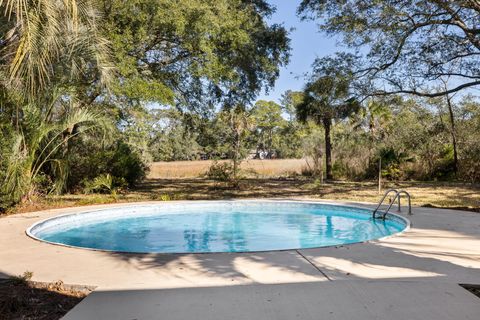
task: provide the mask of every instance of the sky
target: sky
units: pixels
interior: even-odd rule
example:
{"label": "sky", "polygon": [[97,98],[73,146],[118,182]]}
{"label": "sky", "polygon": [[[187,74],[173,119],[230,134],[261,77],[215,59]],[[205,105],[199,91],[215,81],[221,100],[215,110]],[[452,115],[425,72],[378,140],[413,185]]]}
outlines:
{"label": "sky", "polygon": [[277,80],[274,88],[269,91],[268,96],[264,91],[259,95],[258,100],[271,100],[279,102],[283,93],[288,90],[301,90],[305,82],[302,75],[310,71],[312,64],[316,57],[321,57],[340,51],[336,46],[336,41],[319,32],[315,21],[302,21],[296,16],[296,10],[301,0],[270,0],[269,2],[277,7],[276,11],[269,20],[272,23],[276,23],[283,24],[287,30],[294,28],[294,30],[290,31],[291,49],[290,63],[286,66],[281,68],[280,76]]}

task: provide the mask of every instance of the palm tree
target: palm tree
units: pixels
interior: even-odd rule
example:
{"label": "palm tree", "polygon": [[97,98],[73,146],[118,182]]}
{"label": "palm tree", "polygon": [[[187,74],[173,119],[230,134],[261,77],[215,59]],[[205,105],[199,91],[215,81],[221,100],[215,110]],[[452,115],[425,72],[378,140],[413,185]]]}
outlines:
{"label": "palm tree", "polygon": [[0,92],[3,102],[8,101],[6,108],[15,131],[12,146],[7,159],[7,171],[0,192],[14,203],[30,197],[35,191],[36,179],[44,172],[49,172],[53,180],[53,188],[59,192],[63,189],[68,173],[68,145],[70,140],[85,132],[106,131],[112,124],[100,114],[92,111],[87,104],[82,104],[75,99],[76,91],[75,87],[79,82],[88,83],[89,87],[108,84],[111,74],[108,43],[100,34],[99,21],[100,17],[93,0],[0,0]]}
{"label": "palm tree", "polygon": [[59,192],[63,191],[68,174],[68,166],[67,151],[69,141],[74,138],[87,132],[96,132],[101,134],[100,139],[105,138],[108,130],[112,127],[110,120],[101,114],[81,107],[74,100],[63,104],[63,112],[56,120],[44,121],[38,107],[34,105],[28,105],[22,108],[24,115],[24,120],[22,124],[22,130],[16,133],[8,161],[6,177],[2,187],[2,193],[9,196],[11,203],[15,203],[19,201],[29,199],[35,192],[36,180],[47,166],[55,173],[51,174],[55,179],[52,190]]}
{"label": "palm tree", "polygon": [[386,129],[392,120],[392,111],[389,105],[395,101],[395,97],[393,101],[387,101],[380,99],[371,98],[362,106],[356,114],[353,120],[355,122],[354,127],[358,128],[361,127],[368,131],[370,140],[374,147],[370,148],[370,153],[369,157],[370,159],[374,152],[379,152],[378,157],[378,193],[381,194],[382,184],[382,161],[387,153],[385,148],[379,148],[379,145],[387,134]]}
{"label": "palm tree", "polygon": [[2,25],[0,29],[0,69],[4,69],[7,76],[5,83],[29,97],[35,96],[43,91],[51,84],[59,81],[70,82],[86,69],[95,70],[102,82],[107,82],[111,73],[108,54],[108,42],[100,35],[98,26],[99,15],[93,1],[87,0],[0,0],[0,21]]}
{"label": "palm tree", "polygon": [[389,105],[390,102],[371,98],[365,102],[356,114],[353,120],[355,122],[354,127],[360,127],[364,128],[369,132],[372,139],[378,141],[384,138],[385,134],[385,130],[387,126],[392,120],[392,111]]}
{"label": "palm tree", "polygon": [[296,106],[297,116],[301,122],[305,122],[312,119],[316,124],[324,127],[325,142],[326,176],[327,180],[333,180],[332,167],[332,152],[331,131],[334,120],[344,119],[359,109],[359,104],[356,99],[351,96],[349,88],[350,83],[348,78],[334,75],[324,75],[307,84],[304,90],[304,98],[302,102]]}

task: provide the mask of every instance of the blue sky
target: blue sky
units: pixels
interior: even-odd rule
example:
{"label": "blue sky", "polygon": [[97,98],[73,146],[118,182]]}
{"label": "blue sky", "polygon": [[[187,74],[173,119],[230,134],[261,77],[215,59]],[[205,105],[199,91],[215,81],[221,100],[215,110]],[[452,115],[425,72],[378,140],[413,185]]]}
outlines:
{"label": "blue sky", "polygon": [[281,69],[280,76],[277,80],[274,88],[272,88],[267,96],[264,91],[259,95],[258,99],[271,100],[279,102],[282,94],[287,90],[301,90],[304,84],[303,74],[309,71],[315,58],[325,56],[340,50],[336,47],[336,43],[335,39],[330,38],[319,32],[315,21],[300,21],[296,14],[297,7],[301,0],[270,0],[269,2],[278,8],[270,20],[273,23],[280,23],[284,25],[286,29],[295,28],[290,32],[291,44],[291,52],[290,63]]}

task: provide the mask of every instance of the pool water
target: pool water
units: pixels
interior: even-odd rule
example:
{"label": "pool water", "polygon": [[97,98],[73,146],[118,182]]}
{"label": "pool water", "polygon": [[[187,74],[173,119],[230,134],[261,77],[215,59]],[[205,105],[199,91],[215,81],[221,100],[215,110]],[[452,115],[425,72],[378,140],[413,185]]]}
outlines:
{"label": "pool water", "polygon": [[121,207],[85,212],[53,218],[36,224],[27,231],[32,237],[53,243],[85,248],[127,252],[150,253],[188,253],[265,251],[320,247],[353,243],[376,239],[398,233],[406,228],[406,220],[390,214],[387,220],[372,219],[370,210],[343,206],[296,202],[268,201],[227,201],[191,202],[171,203]]}

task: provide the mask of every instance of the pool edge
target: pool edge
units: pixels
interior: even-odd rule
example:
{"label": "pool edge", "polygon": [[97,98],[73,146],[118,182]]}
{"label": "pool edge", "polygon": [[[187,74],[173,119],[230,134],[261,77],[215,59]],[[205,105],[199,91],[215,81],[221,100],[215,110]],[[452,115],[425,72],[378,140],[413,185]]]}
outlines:
{"label": "pool edge", "polygon": [[54,242],[42,239],[34,235],[31,231],[38,225],[50,220],[68,216],[83,214],[89,212],[93,212],[119,208],[145,206],[151,206],[160,204],[187,203],[197,202],[198,203],[223,202],[274,202],[297,203],[302,203],[321,204],[335,206],[340,206],[365,210],[370,210],[370,208],[362,207],[357,204],[346,204],[346,202],[336,202],[309,200],[269,199],[226,199],[224,200],[180,200],[164,202],[164,201],[139,202],[127,203],[116,205],[110,205],[100,208],[85,209],[79,212],[61,214],[51,217],[39,220],[25,230],[25,234],[30,238],[41,243],[74,249],[111,253],[138,255],[191,255],[224,254],[248,254],[272,252],[283,252],[301,250],[308,250],[326,248],[349,246],[358,244],[375,242],[402,235],[411,229],[412,223],[409,219],[398,214],[389,212],[386,216],[390,215],[402,220],[405,224],[405,228],[398,232],[379,238],[350,243],[307,248],[293,248],[273,250],[246,251],[232,252],[224,252],[220,251],[206,252],[142,252],[124,251],[103,249],[75,246],[62,243]]}

